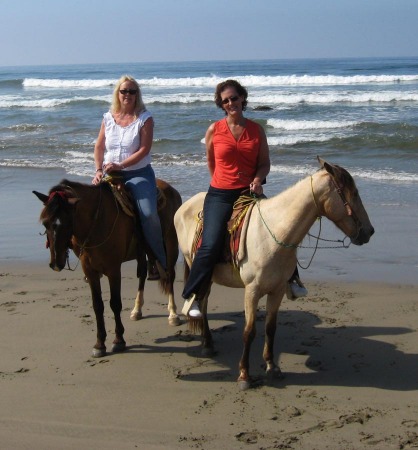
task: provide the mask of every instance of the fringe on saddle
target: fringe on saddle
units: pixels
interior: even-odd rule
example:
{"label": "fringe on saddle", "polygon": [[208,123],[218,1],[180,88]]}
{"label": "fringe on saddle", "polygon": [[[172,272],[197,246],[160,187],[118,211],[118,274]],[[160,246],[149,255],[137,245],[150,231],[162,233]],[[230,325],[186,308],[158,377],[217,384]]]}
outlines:
{"label": "fringe on saddle", "polygon": [[[259,198],[248,195],[241,195],[234,204],[231,218],[227,224],[227,228],[229,235],[226,241],[224,258],[225,262],[229,262],[236,268],[238,267],[239,263],[245,256],[245,244],[248,225],[252,209]],[[203,216],[203,212],[201,209],[196,218],[197,224],[194,239],[193,239],[191,255],[193,260],[197,250],[201,246],[204,219]]]}
{"label": "fringe on saddle", "polygon": [[[102,182],[107,183],[111,188],[113,194],[115,198],[123,210],[127,215],[136,219],[136,214],[133,200],[131,195],[126,188],[123,179],[122,175],[116,174],[108,175],[102,178]],[[157,185],[157,207],[160,211],[166,204],[166,196]]]}

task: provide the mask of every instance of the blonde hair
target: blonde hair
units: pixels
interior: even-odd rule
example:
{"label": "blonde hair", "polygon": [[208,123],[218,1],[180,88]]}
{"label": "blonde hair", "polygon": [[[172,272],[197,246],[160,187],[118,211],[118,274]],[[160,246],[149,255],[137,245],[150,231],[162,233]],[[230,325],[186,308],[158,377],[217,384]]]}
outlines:
{"label": "blonde hair", "polygon": [[145,105],[143,101],[140,87],[137,81],[131,76],[127,75],[123,75],[117,82],[114,89],[112,99],[111,109],[110,109],[112,113],[118,113],[121,108],[121,103],[119,97],[119,93],[120,87],[123,83],[127,81],[131,82],[135,84],[137,90],[136,97],[135,106],[134,111],[138,114],[146,109]]}

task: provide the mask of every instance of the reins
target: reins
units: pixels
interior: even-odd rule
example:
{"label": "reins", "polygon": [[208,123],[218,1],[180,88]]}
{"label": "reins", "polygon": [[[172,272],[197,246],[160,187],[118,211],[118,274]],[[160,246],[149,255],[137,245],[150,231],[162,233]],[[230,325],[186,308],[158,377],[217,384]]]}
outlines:
{"label": "reins", "polygon": [[[99,184],[99,200],[98,204],[93,220],[91,227],[83,243],[79,245],[80,249],[78,260],[75,267],[72,269],[70,265],[69,258],[69,249],[67,249],[66,261],[67,265],[67,270],[74,271],[76,270],[80,262],[80,258],[83,253],[85,249],[90,249],[97,248],[105,244],[110,238],[116,226],[117,221],[119,217],[120,212],[118,203],[115,197],[113,196],[116,206],[117,213],[110,232],[107,236],[101,243],[94,245],[86,246],[87,242],[90,240],[99,217],[100,210],[102,203],[103,194],[102,193],[102,186],[103,185]],[[65,187],[71,190],[78,198],[76,191],[70,186],[66,185]],[[73,231],[75,228],[75,214],[73,214]]]}
{"label": "reins", "polygon": [[118,203],[114,195],[113,196],[114,201],[116,206],[117,213],[110,232],[107,236],[101,243],[94,245],[87,246],[86,244],[89,240],[93,232],[94,227],[98,219],[101,205],[102,201],[102,185],[99,183],[100,191],[99,203],[94,217],[92,226],[89,233],[83,243],[80,247],[80,256],[85,249],[90,249],[97,248],[105,244],[110,238],[116,226],[117,221],[119,217],[120,212]]}
{"label": "reins", "polygon": [[[313,175],[310,176],[312,197],[317,211],[317,219],[319,222],[319,231],[317,236],[307,233],[308,236],[316,239],[316,244],[313,246],[305,246],[293,243],[286,243],[277,239],[277,238],[271,230],[262,215],[260,208],[260,198],[255,197],[259,214],[261,219],[267,230],[277,245],[286,248],[313,248],[314,250],[312,255],[307,265],[303,267],[297,259],[298,266],[303,269],[307,269],[309,268],[318,249],[347,248],[351,245],[351,240],[348,245],[344,242],[347,238],[350,239],[347,235],[343,240],[339,239],[335,240],[327,239],[320,237],[322,230],[322,217],[316,199],[313,186]],[[343,202],[349,216],[353,216],[353,220],[358,224],[358,219],[345,197],[340,187],[336,183],[333,177],[330,175],[335,188]],[[326,242],[340,243],[342,245],[336,246],[319,246],[319,241]],[[359,227],[357,235],[360,231]]]}

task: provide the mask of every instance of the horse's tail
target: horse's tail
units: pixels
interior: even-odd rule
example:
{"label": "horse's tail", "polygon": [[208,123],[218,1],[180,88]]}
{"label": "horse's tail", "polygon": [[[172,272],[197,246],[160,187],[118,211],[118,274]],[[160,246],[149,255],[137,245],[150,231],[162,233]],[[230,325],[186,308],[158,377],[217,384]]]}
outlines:
{"label": "horse's tail", "polygon": [[203,318],[197,318],[187,317],[187,322],[189,330],[192,334],[202,334],[204,328],[203,324],[204,324]]}
{"label": "horse's tail", "polygon": [[175,272],[175,268],[173,267],[174,268],[168,270],[166,275],[165,276],[161,276],[158,281],[160,289],[165,295],[173,294],[173,285],[175,278],[176,274]]}
{"label": "horse's tail", "polygon": [[[187,324],[190,332],[194,334],[199,334],[203,335],[205,328],[205,321],[208,328],[207,319],[207,308],[208,298],[210,291],[211,284],[210,280],[208,284],[202,291],[206,291],[206,295],[199,301],[199,306],[204,316],[200,318],[187,317]],[[186,261],[184,263],[184,284],[187,281],[190,274],[190,268]]]}

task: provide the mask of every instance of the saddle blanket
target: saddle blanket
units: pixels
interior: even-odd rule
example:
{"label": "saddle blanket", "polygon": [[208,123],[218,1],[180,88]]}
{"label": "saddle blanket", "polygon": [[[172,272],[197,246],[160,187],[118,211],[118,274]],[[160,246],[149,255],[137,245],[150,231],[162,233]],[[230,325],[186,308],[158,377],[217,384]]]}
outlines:
{"label": "saddle blanket", "polygon": [[[234,204],[231,218],[227,224],[228,235],[227,236],[224,248],[224,253],[222,258],[223,262],[231,263],[236,268],[245,256],[245,247],[246,235],[248,227],[249,219],[251,215],[252,209],[258,199],[248,195],[241,195]],[[193,259],[202,242],[203,224],[203,211],[200,211],[197,216],[197,222],[195,234],[192,246],[191,257]]]}

